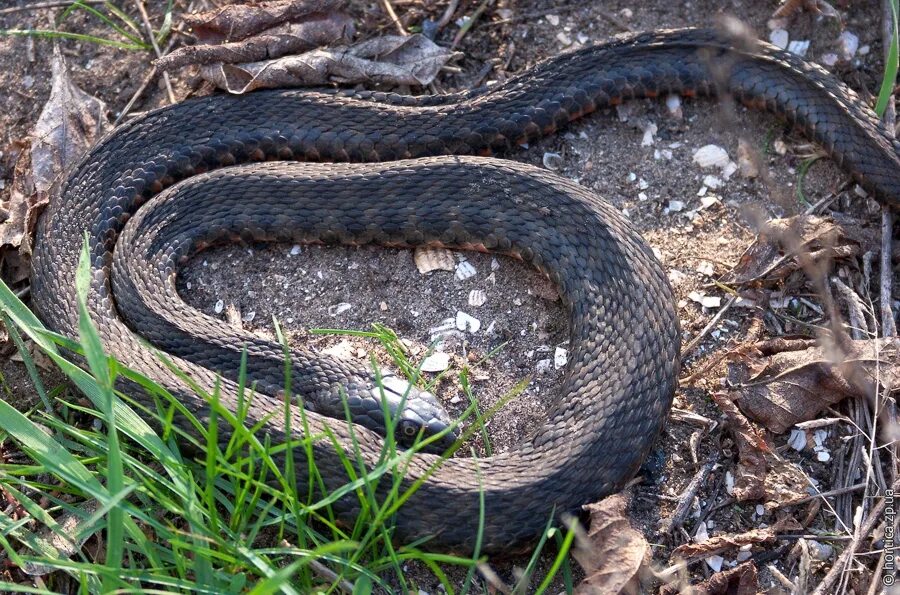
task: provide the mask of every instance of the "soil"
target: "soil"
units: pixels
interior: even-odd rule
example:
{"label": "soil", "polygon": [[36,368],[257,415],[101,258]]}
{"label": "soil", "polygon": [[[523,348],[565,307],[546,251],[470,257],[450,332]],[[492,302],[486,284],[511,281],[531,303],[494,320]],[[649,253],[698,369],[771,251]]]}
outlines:
{"label": "soil", "polygon": [[[453,255],[457,265],[464,259],[474,267],[474,276],[461,280],[450,270],[420,274],[409,251],[272,245],[219,247],[202,253],[181,271],[180,288],[187,303],[208,314],[221,317],[237,309],[237,324],[264,335],[273,335],[273,316],[285,327],[291,346],[333,351],[366,363],[373,352],[385,368],[392,362],[373,341],[339,334],[310,334],[309,329],[370,329],[373,322],[388,326],[405,341],[413,361],[422,360],[434,342],[436,329],[463,312],[480,320],[478,332],[453,332],[440,346],[452,358],[436,392],[451,413],[457,414],[469,404],[461,389],[458,372],[468,366],[474,392],[485,410],[525,379],[527,388],[488,422],[489,443],[495,452],[510,448],[540,424],[552,402],[565,369],[553,365],[554,354],[566,347],[568,315],[543,276],[511,259],[471,253]],[[874,220],[877,212],[870,200],[859,200],[846,176],[828,159],[817,159],[802,177],[800,173],[810,149],[778,119],[727,103],[684,100],[675,114],[664,102],[647,100],[599,113],[509,158],[551,168],[589,188],[624,212],[657,253],[674,284],[685,344],[696,336],[718,311],[698,304],[690,294],[728,298],[712,281],[733,267],[755,236],[755,220],[801,213],[808,205],[833,196],[832,208]],[[767,39],[774,2],[698,0],[680,2],[611,0],[601,3],[500,0],[487,11],[457,46],[464,54],[457,71],[441,74],[438,90],[453,91],[504,78],[576,45],[603,41],[629,30],[715,25],[726,15],[737,17],[760,38]],[[699,469],[694,458],[723,447],[707,435],[694,453],[689,443],[698,426],[674,416],[657,442],[640,484],[631,489],[630,517],[654,547],[654,563],[665,567],[672,548],[685,540],[660,534],[658,521],[674,512],[675,501]],[[881,74],[880,12],[870,3],[840,4],[843,22],[803,13],[787,25],[792,40],[810,40],[807,58],[818,62],[835,49],[841,30],[855,32],[863,49],[852,61],[827,67],[866,98],[877,92]],[[49,93],[51,42],[39,39],[0,37],[0,129],[6,147],[26,139]],[[115,117],[149,73],[149,55],[69,41],[60,44],[76,84],[105,101]],[[724,417],[708,396],[721,385],[722,365],[707,366],[715,354],[746,339],[752,313],[734,307],[716,324],[684,362],[682,377],[702,372],[676,396],[675,407],[719,421]],[[763,174],[753,178],[698,166],[692,157],[699,148],[711,144],[724,148],[731,160],[738,161],[742,145],[760,160]],[[773,520],[750,509],[725,505],[709,517],[710,535],[746,531]],[[832,479],[831,467],[785,447],[788,435],[772,437],[782,455],[824,486]],[[364,37],[393,31],[378,2],[351,4]],[[0,368],[23,410],[35,403],[20,364],[3,359]],[[439,18],[446,3],[395,2],[407,26]],[[725,455],[701,493],[701,503],[726,501],[721,482],[735,462]],[[0,28],[48,27],[53,12],[28,11],[0,17]],[[190,70],[172,78],[179,100],[201,88]],[[142,111],[167,104],[166,94],[155,82],[137,105]],[[426,569],[409,568],[411,579],[425,592],[436,593],[436,582]],[[766,334],[810,332],[807,326],[779,316],[781,330],[767,323]],[[500,578],[512,583],[515,566],[524,567],[527,558],[497,563]],[[69,31],[107,33],[80,16],[65,24]],[[762,563],[759,584],[764,591],[783,588]],[[713,571],[701,561],[688,569],[691,582],[703,579]],[[468,303],[471,290],[485,291],[486,303],[476,307]],[[459,29],[452,23],[437,38],[448,44]],[[13,169],[8,162],[0,175],[9,188]],[[479,437],[472,445],[480,453],[488,447]],[[787,575],[791,572],[777,557],[772,563]],[[454,18],[472,13],[475,6],[460,8]],[[653,124],[657,129],[648,143],[644,132]],[[823,512],[821,523],[831,526],[835,521]],[[715,189],[707,176],[718,177],[722,184]],[[840,435],[832,431],[827,442],[835,445]],[[536,580],[548,566],[546,555]],[[210,3],[193,2],[196,10]]]}

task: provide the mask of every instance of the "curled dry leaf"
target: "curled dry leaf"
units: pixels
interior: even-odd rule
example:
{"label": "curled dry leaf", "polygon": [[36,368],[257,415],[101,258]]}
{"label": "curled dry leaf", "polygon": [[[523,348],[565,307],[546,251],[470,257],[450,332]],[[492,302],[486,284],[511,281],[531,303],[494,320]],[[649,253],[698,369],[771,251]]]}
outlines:
{"label": "curled dry leaf", "polygon": [[[742,284],[772,284],[785,278],[791,273],[801,268],[801,261],[820,263],[830,260],[856,257],[868,251],[880,251],[878,229],[874,224],[838,215],[827,217],[802,215],[794,217],[769,221],[756,240],[742,255],[736,268],[724,277],[723,282]],[[798,263],[797,254],[804,255]]]}
{"label": "curled dry leaf", "polygon": [[294,53],[305,52],[324,45],[349,43],[355,31],[352,18],[343,13],[331,13],[326,15],[313,15],[310,19],[297,23],[283,23],[245,40],[219,44],[205,44],[182,47],[158,59],[155,65],[164,70],[172,70],[186,65],[197,64],[225,63],[229,64],[261,61]]}
{"label": "curled dry leaf", "polygon": [[874,340],[847,341],[839,349],[836,345],[814,346],[807,340],[757,343],[741,350],[736,361],[729,365],[729,379],[739,396],[737,402],[742,411],[774,433],[782,434],[795,424],[813,419],[822,410],[848,396],[860,397],[873,394],[877,383],[893,387],[900,386],[900,339],[879,339]]}
{"label": "curled dry leaf", "polygon": [[[689,592],[693,595],[755,595],[759,592],[758,583],[758,576],[755,564],[750,560],[729,570],[716,573],[706,580],[696,585],[691,585]],[[668,585],[661,590],[661,594],[670,595],[686,592]]]}
{"label": "curled dry leaf", "polygon": [[272,88],[325,85],[331,83],[355,84],[359,83],[422,86],[431,83],[441,67],[458,54],[437,45],[423,35],[417,34],[408,37],[386,36],[370,40],[351,46],[317,50],[294,56],[287,56],[274,60],[236,65],[230,64],[207,65],[201,69],[201,76],[226,91],[239,94],[262,88]]}
{"label": "curled dry leaf", "polygon": [[4,272],[8,282],[15,283],[24,279],[29,269],[28,261],[31,251],[31,238],[39,211],[46,203],[54,183],[102,134],[108,123],[105,115],[106,109],[103,102],[85,93],[70,80],[64,59],[58,49],[54,54],[52,62],[51,94],[36,123],[29,150],[20,150],[16,162],[9,200],[3,207],[5,218],[0,225],[0,247],[3,251]]}
{"label": "curled dry leaf", "polygon": [[727,395],[720,393],[713,393],[712,398],[727,417],[738,452],[738,463],[733,494],[738,501],[760,499],[765,496],[764,482],[766,474],[766,453],[771,451],[765,440],[737,408]]}
{"label": "curled dry leaf", "polygon": [[584,570],[586,576],[576,589],[576,593],[586,595],[600,594],[639,593],[639,573],[648,557],[649,547],[642,534],[631,526],[625,512],[627,501],[625,495],[617,494],[596,503],[583,507],[590,512],[590,529],[586,540],[578,543],[573,555]]}
{"label": "curled dry leaf", "polygon": [[199,40],[206,43],[217,43],[240,40],[283,23],[307,18],[312,15],[329,13],[344,6],[344,0],[275,0],[248,4],[235,4],[200,13],[185,15],[184,22]]}

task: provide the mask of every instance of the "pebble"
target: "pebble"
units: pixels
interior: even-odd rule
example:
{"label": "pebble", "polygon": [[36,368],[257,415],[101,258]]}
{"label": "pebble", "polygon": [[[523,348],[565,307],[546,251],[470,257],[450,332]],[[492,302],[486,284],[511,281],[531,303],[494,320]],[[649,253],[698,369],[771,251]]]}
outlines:
{"label": "pebble", "polygon": [[700,304],[705,308],[717,308],[721,306],[721,297],[715,296],[710,296],[694,291],[687,296],[693,301]]}
{"label": "pebble", "polygon": [[542,161],[545,168],[552,170],[557,171],[561,169],[563,165],[563,160],[562,156],[558,153],[552,152],[545,152],[543,155]]}
{"label": "pebble", "polygon": [[255,311],[251,311],[246,313],[241,316],[241,321],[246,322],[251,322],[255,319],[256,313]]}
{"label": "pebble", "polygon": [[798,40],[796,41],[791,41],[788,45],[788,51],[801,57],[805,57],[807,53],[810,46],[810,40]]}
{"label": "pebble", "polygon": [[679,120],[683,118],[682,101],[680,96],[676,94],[671,94],[666,97],[665,104],[670,116]]}
{"label": "pebble", "polygon": [[834,552],[833,547],[827,544],[822,543],[815,540],[806,540],[809,547],[810,557],[816,560],[823,561],[830,559]]}
{"label": "pebble", "polygon": [[709,144],[698,149],[693,156],[693,161],[703,168],[714,167],[725,168],[730,161],[727,151],[723,148],[717,145]]}
{"label": "pebble", "polygon": [[455,325],[458,330],[475,333],[481,328],[481,321],[461,311],[456,312]]}
{"label": "pebble", "polygon": [[721,179],[715,176],[711,175],[704,176],[703,183],[708,188],[715,190],[721,187],[724,183]]}
{"label": "pebble", "polygon": [[567,34],[563,32],[557,33],[556,38],[562,45],[567,46],[572,44],[572,40]]}
{"label": "pebble", "polygon": [[567,350],[561,347],[556,347],[554,353],[554,365],[557,370],[565,366],[567,362],[568,354]]}
{"label": "pebble", "polygon": [[784,29],[779,28],[771,31],[769,36],[769,40],[772,44],[781,49],[787,49],[789,42],[789,36],[788,32]]}
{"label": "pebble", "polygon": [[710,194],[701,198],[701,208],[705,209],[717,203],[721,202],[719,197],[715,195]]}
{"label": "pebble", "polygon": [[224,301],[222,300],[218,300],[215,304],[214,308],[214,312],[217,314],[221,314],[223,312],[224,308]]}
{"label": "pebble", "polygon": [[421,371],[433,373],[441,372],[449,368],[450,362],[450,358],[449,354],[440,351],[436,351],[423,360],[421,366]]}
{"label": "pebble", "polygon": [[552,368],[552,359],[541,359],[536,364],[536,372],[540,374],[546,374],[550,372]]}
{"label": "pebble", "polygon": [[751,146],[741,138],[738,143],[737,156],[737,162],[741,175],[745,178],[756,178],[759,174],[759,170],[754,157],[754,152]]}
{"label": "pebble", "polygon": [[666,210],[670,213],[675,212],[679,212],[683,210],[685,205],[683,201],[673,200],[669,200],[668,206]]}
{"label": "pebble", "polygon": [[696,271],[704,275],[711,277],[714,275],[714,266],[712,262],[706,261],[701,261],[696,268]]}
{"label": "pebble", "polygon": [[352,308],[351,304],[346,302],[342,302],[337,304],[329,306],[327,310],[330,316],[335,317],[342,313],[347,311]]}
{"label": "pebble", "polygon": [[842,59],[848,61],[854,57],[859,47],[859,37],[852,32],[844,30],[839,37],[839,49]]}
{"label": "pebble", "polygon": [[545,17],[549,24],[553,25],[554,26],[558,26],[560,21],[559,16],[551,14],[549,14],[545,16]]}
{"label": "pebble", "polygon": [[807,443],[807,439],[805,431],[797,429],[792,429],[788,441],[788,445],[795,450],[799,452],[805,449]]}
{"label": "pebble", "polygon": [[705,559],[705,563],[715,572],[720,572],[725,559],[721,556],[715,555],[709,557]]}
{"label": "pebble", "polygon": [[300,254],[301,252],[301,246],[299,245],[294,245],[290,250],[289,255],[291,256],[295,256]]}

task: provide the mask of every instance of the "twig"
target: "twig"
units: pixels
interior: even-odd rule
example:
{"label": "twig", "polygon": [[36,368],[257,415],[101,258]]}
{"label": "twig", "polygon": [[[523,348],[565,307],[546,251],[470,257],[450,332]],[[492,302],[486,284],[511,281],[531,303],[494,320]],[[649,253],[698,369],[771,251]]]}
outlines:
{"label": "twig", "polygon": [[383,6],[388,15],[396,27],[401,36],[406,36],[408,34],[402,24],[393,8],[389,0],[381,0]]}
{"label": "twig", "polygon": [[726,303],[719,310],[715,315],[696,337],[691,340],[682,352],[682,359],[686,359],[702,340],[718,323],[724,315],[738,299],[738,295],[732,295]]}
{"label": "twig", "polygon": [[835,592],[834,585],[847,567],[864,539],[870,537],[876,526],[883,518],[883,513],[888,500],[883,496],[870,512],[866,519],[860,526],[853,538],[813,593],[813,595],[822,595]]}
{"label": "twig", "polygon": [[451,50],[456,48],[463,38],[475,23],[481,16],[485,12],[486,8],[494,3],[494,0],[483,0],[473,13],[464,24],[457,33],[451,45]]}
{"label": "twig", "polygon": [[893,216],[891,208],[886,205],[882,207],[881,228],[880,280],[880,301],[882,332],[884,337],[893,337],[897,335],[897,331],[893,316],[891,300],[892,288],[892,238]]}
{"label": "twig", "polygon": [[[24,6],[15,7],[0,9],[0,15],[4,15],[27,11],[67,7],[72,6],[72,0],[58,0],[56,1],[40,2],[34,3]],[[81,0],[82,4],[96,5],[100,4],[104,4],[107,0]]]}
{"label": "twig", "polygon": [[448,24],[451,20],[453,15],[456,11],[459,5],[459,0],[451,0],[445,10],[440,19],[436,23],[436,30],[440,30]]}
{"label": "twig", "polygon": [[341,591],[347,595],[350,595],[355,592],[355,585],[345,579],[340,579],[339,575],[317,560],[311,560],[310,565],[314,573],[336,585]]}
{"label": "twig", "polygon": [[664,523],[663,532],[669,533],[681,527],[691,509],[691,505],[699,490],[712,470],[719,460],[720,454],[718,450],[714,450],[709,456],[704,464],[691,481],[679,498],[679,502],[671,518]]}
{"label": "twig", "polygon": [[[116,126],[127,116],[133,106],[142,95],[149,85],[159,72],[156,65],[152,65],[151,70],[141,83],[141,84],[132,96],[116,118],[113,125]],[[174,44],[174,40],[170,40],[170,41],[164,52],[164,55],[168,53]]]}
{"label": "twig", "polygon": [[[156,41],[155,34],[144,5],[143,0],[135,0],[135,4],[140,13],[150,41],[157,58],[161,58],[163,55]],[[177,101],[167,72],[163,72],[163,77],[166,87],[169,100],[171,104],[175,104]]]}
{"label": "twig", "polygon": [[859,483],[854,485],[818,493],[796,500],[792,500],[781,503],[777,503],[772,507],[775,509],[787,506],[793,506],[803,504],[818,499],[858,491],[866,487],[867,483]]}

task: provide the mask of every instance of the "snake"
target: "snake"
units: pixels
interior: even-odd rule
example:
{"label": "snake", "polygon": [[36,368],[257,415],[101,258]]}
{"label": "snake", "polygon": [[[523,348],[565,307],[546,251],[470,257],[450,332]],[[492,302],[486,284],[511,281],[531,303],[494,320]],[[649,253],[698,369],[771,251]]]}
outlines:
{"label": "snake", "polygon": [[[69,170],[38,222],[31,277],[32,306],[47,328],[69,337],[78,337],[79,304],[74,280],[84,244],[90,281],[84,303],[105,349],[124,364],[168,389],[196,419],[208,421],[214,413],[196,390],[216,391],[221,407],[246,410],[246,424],[263,440],[309,439],[317,480],[303,448],[293,451],[298,493],[330,494],[351,481],[340,452],[353,453],[370,470],[382,463],[388,437],[370,429],[391,418],[353,425],[317,410],[301,411],[305,401],[386,402],[416,435],[446,427],[437,401],[398,376],[375,377],[372,370],[308,351],[292,350],[287,371],[282,345],[234,328],[183,303],[175,286],[179,267],[208,247],[231,242],[280,242],[414,247],[433,246],[510,255],[534,266],[556,284],[570,319],[570,350],[563,381],[543,424],[521,443],[491,457],[442,457],[430,452],[410,452],[393,480],[376,482],[375,495],[387,499],[392,483],[412,493],[392,517],[396,541],[449,552],[504,553],[526,546],[563,515],[622,489],[635,475],[663,428],[677,388],[681,336],[672,291],[663,267],[638,232],[614,206],[554,172],[502,158],[588,114],[633,99],[669,96],[727,97],[776,114],[805,133],[877,200],[896,208],[900,194],[900,164],[896,141],[854,92],[822,68],[771,45],[716,29],[677,29],[630,35],[554,57],[500,83],[448,95],[413,96],[377,91],[280,89],[191,99],[138,116],[109,133]],[[332,502],[335,519],[352,523],[362,508],[353,492]],[[241,358],[259,393],[245,403],[239,398]],[[150,408],[152,399],[135,385],[122,388]],[[285,415],[285,376],[289,371],[295,396]],[[423,396],[417,413],[407,417],[401,402]],[[226,445],[231,431],[222,422],[218,439]],[[183,415],[173,422],[191,430]],[[284,450],[275,459],[285,465]]]}

